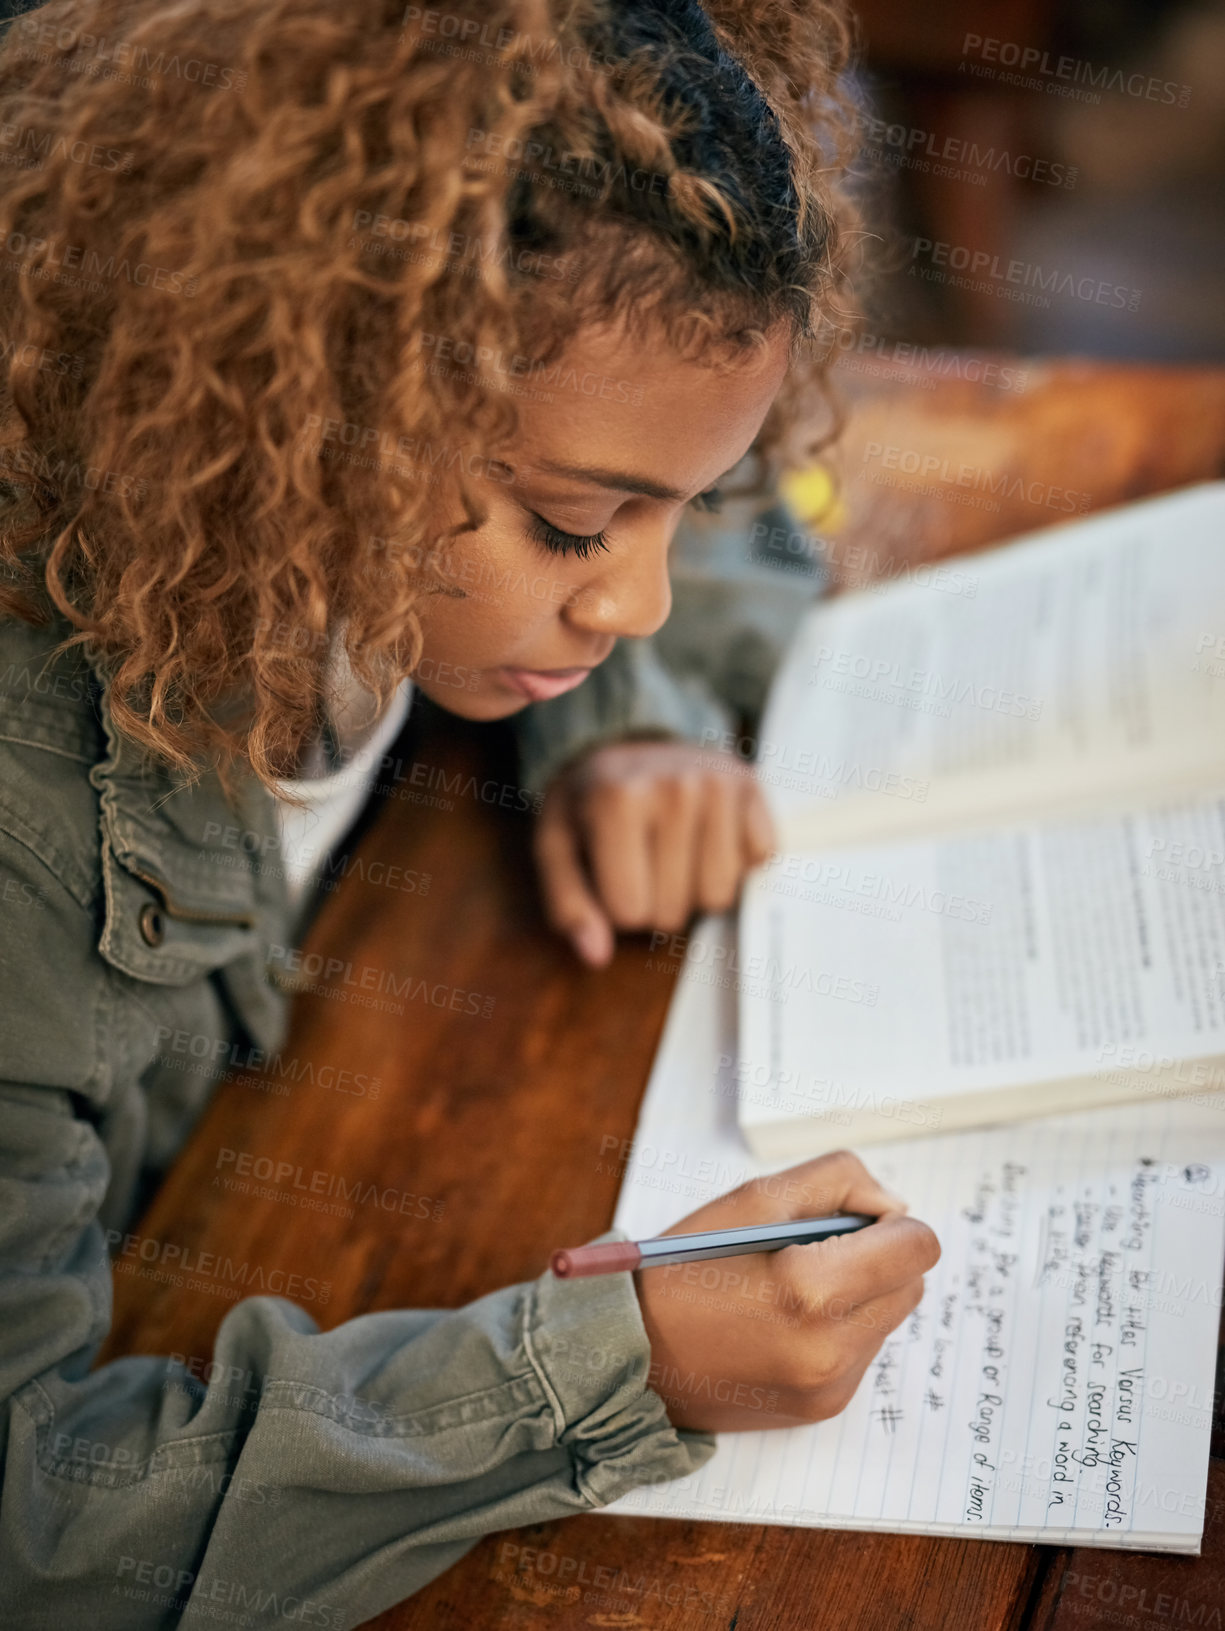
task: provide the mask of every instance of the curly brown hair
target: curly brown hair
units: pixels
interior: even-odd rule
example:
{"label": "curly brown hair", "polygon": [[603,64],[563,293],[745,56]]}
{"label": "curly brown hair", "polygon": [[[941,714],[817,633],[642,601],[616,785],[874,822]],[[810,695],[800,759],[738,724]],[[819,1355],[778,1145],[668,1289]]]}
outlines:
{"label": "curly brown hair", "polygon": [[[519,355],[542,367],[581,322],[666,320],[671,343],[692,351],[744,346],[785,315],[796,336],[789,378],[758,445],[766,470],[790,463],[785,427],[814,425],[832,335],[851,321],[856,215],[841,180],[856,142],[854,112],[841,86],[851,44],[842,11],[823,0],[447,0],[439,11],[382,0],[178,0],[56,0],[11,25],[0,54],[0,278],[9,286],[0,321],[0,477],[10,494],[0,532],[0,610],[36,621],[57,609],[105,664],[116,725],[183,774],[244,762],[267,784],[291,766],[321,717],[328,647],[342,629],[355,674],[383,700],[421,655],[414,606],[446,535],[442,515],[482,519],[468,477],[515,433],[515,397],[498,371],[430,368],[430,339],[445,335],[474,358]],[[372,543],[400,540],[403,572],[368,571]]]}

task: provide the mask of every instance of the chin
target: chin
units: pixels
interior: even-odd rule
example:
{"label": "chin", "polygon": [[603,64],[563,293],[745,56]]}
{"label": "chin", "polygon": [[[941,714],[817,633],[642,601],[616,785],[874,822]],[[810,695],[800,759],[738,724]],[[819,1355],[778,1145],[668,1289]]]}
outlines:
{"label": "chin", "polygon": [[477,722],[490,722],[509,717],[523,711],[529,704],[527,699],[508,694],[481,690],[471,691],[458,687],[437,686],[416,682],[416,688],[438,707],[455,716]]}

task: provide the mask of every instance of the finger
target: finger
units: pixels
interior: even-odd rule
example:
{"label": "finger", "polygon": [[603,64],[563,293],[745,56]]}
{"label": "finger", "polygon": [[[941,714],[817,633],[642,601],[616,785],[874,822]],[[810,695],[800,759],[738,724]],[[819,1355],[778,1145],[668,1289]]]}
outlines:
{"label": "finger", "polygon": [[534,833],[534,847],[547,916],[552,926],[569,939],[582,959],[595,966],[605,965],[611,957],[614,944],[613,928],[589,884],[582,861],[577,835],[564,798],[545,802]]}
{"label": "finger", "polygon": [[826,1323],[818,1341],[815,1329],[800,1333],[785,1367],[784,1411],[800,1420],[819,1420],[839,1413],[848,1405],[883,1341],[911,1315],[923,1299],[924,1281],[916,1279],[885,1297],[831,1317],[842,1322],[832,1328]]}
{"label": "finger", "polygon": [[842,1413],[851,1402],[875,1355],[875,1349],[861,1353],[837,1378],[795,1401],[795,1418],[803,1424],[829,1419]]}
{"label": "finger", "polygon": [[743,822],[745,859],[749,866],[759,865],[777,850],[778,840],[775,822],[764,794],[757,780],[747,780],[744,785],[744,811]]}
{"label": "finger", "polygon": [[661,930],[676,931],[683,927],[694,905],[697,838],[701,813],[702,785],[696,777],[681,773],[666,780],[656,789],[651,837],[653,900],[650,922]]}
{"label": "finger", "polygon": [[600,903],[615,925],[628,930],[649,926],[653,900],[650,821],[651,801],[645,780],[629,779],[599,788],[585,802],[583,824],[588,860]]}
{"label": "finger", "polygon": [[906,1202],[876,1181],[853,1152],[843,1150],[827,1154],[772,1175],[751,1181],[703,1208],[700,1216],[727,1217],[728,1221],[705,1221],[692,1227],[713,1228],[779,1221],[795,1217],[823,1217],[839,1212],[858,1212],[874,1216],[906,1209]]}
{"label": "finger", "polygon": [[729,776],[708,777],[697,842],[696,891],[697,903],[704,911],[721,912],[733,906],[744,868],[742,850],[743,794],[737,780]]}
{"label": "finger", "polygon": [[897,1213],[889,1213],[873,1224],[854,1233],[804,1245],[788,1247],[778,1254],[779,1273],[807,1303],[832,1309],[856,1307],[886,1296],[929,1271],[940,1258],[940,1245],[933,1231],[919,1220]]}
{"label": "finger", "polygon": [[925,1283],[921,1276],[915,1276],[879,1296],[863,1302],[856,1302],[820,1289],[811,1301],[796,1305],[796,1310],[812,1321],[833,1322],[846,1346],[837,1361],[840,1366],[849,1362],[850,1356],[865,1350],[874,1353],[886,1337],[905,1321],[922,1300]]}
{"label": "finger", "polygon": [[925,1280],[918,1276],[883,1296],[855,1305],[847,1316],[847,1324],[875,1349],[888,1336],[906,1321],[923,1300]]}

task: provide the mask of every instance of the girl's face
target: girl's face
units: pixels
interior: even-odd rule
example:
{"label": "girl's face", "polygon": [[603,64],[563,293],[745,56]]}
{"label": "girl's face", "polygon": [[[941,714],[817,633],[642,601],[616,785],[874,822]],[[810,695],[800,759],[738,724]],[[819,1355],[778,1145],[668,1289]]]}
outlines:
{"label": "girl's face", "polygon": [[609,330],[583,330],[555,371],[526,381],[518,437],[476,482],[488,516],[480,529],[457,536],[443,551],[444,584],[418,602],[425,647],[413,680],[427,696],[454,714],[481,720],[500,718],[573,688],[609,655],[618,637],[642,638],[658,630],[670,611],[667,550],[686,505],[711,489],[748,451],[786,372],[791,331],[781,322],[764,344],[730,367],[681,360],[665,347]]}

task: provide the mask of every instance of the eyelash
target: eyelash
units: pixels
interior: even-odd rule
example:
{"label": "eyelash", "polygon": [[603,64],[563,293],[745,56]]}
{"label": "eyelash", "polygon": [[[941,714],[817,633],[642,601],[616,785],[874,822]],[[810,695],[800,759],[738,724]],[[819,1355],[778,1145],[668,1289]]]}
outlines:
{"label": "eyelash", "polygon": [[[576,556],[581,559],[587,559],[593,554],[607,549],[607,536],[604,530],[592,535],[576,535],[560,529],[532,511],[532,525],[529,529],[530,538],[555,554]],[[694,507],[702,511],[716,513],[722,508],[723,496],[717,486],[697,495],[691,502]]]}
{"label": "eyelash", "polygon": [[558,528],[533,512],[533,524],[529,529],[529,537],[557,555],[574,555],[581,559],[587,559],[591,554],[607,549],[606,534],[602,531],[596,534],[587,536],[572,534]]}

